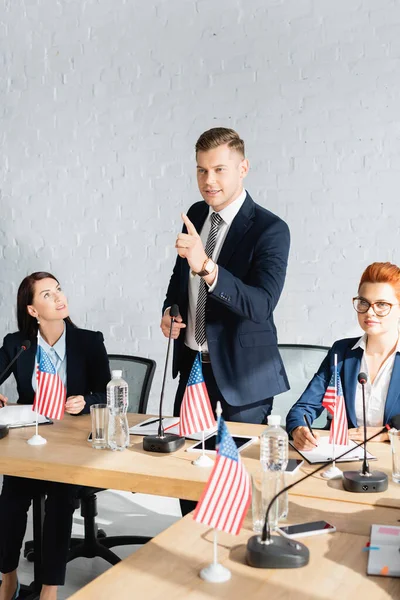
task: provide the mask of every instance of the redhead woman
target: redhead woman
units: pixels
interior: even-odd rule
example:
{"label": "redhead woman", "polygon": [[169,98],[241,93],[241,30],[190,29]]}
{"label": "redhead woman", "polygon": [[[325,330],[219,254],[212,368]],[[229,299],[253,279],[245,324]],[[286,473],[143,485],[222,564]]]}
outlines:
{"label": "redhead woman", "polygon": [[[48,272],[36,272],[25,278],[20,285],[17,296],[17,311],[18,331],[5,336],[0,353],[0,373],[17,353],[25,339],[29,339],[32,346],[21,355],[5,378],[13,373],[17,384],[18,396],[17,402],[21,404],[33,404],[36,388],[35,361],[38,336],[40,345],[48,355],[66,388],[67,396],[64,412],[74,415],[88,413],[92,404],[105,402],[106,385],[110,379],[109,364],[102,334],[78,328],[70,321],[67,299],[57,279]],[[66,567],[77,488],[72,485],[9,476],[5,475],[0,500],[0,571],[2,575],[2,584],[0,588],[0,600],[17,600],[19,593],[17,569],[27,521],[27,514],[33,495],[40,493],[46,493],[45,514],[43,532],[42,585],[40,600],[57,600],[57,586],[64,584]],[[0,405],[4,406],[9,399],[0,394]]]}
{"label": "redhead woman", "polygon": [[[360,372],[366,373],[368,378],[365,386],[366,398],[366,414],[367,436],[371,436],[378,432],[384,425],[391,424],[391,419],[400,413],[400,343],[399,339],[400,301],[400,268],[393,264],[375,262],[367,267],[361,277],[357,293],[353,300],[353,305],[357,315],[359,325],[364,333],[361,337],[341,339],[335,342],[305,391],[287,415],[286,426],[287,430],[292,436],[297,448],[301,450],[311,449],[318,443],[318,434],[314,429],[315,439],[304,424],[304,413],[308,416],[311,422],[323,412],[322,400],[333,371],[335,353],[338,361],[338,370],[341,380],[346,407],[350,439],[359,442],[363,440],[363,416],[361,384],[356,379]],[[388,437],[386,433],[378,437],[373,441],[385,441]]]}

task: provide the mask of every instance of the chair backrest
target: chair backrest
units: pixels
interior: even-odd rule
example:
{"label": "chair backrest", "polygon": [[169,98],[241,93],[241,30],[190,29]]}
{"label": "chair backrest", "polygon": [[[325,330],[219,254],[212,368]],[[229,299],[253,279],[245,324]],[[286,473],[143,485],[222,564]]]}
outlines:
{"label": "chair backrest", "polygon": [[[327,353],[330,348],[323,346],[292,344],[279,344],[278,348],[283,361],[291,389],[275,397],[272,414],[279,414],[282,418],[282,423],[284,426],[286,417],[290,409],[300,397],[316,372]],[[318,428],[324,428],[327,423],[327,413],[325,409],[318,418],[313,422],[313,427]]]}
{"label": "chair backrest", "polygon": [[135,356],[112,354],[108,355],[110,366],[110,370],[122,370],[122,377],[128,383],[129,389],[129,403],[128,412],[146,413],[147,406],[151,387],[156,367],[156,362],[152,359]]}

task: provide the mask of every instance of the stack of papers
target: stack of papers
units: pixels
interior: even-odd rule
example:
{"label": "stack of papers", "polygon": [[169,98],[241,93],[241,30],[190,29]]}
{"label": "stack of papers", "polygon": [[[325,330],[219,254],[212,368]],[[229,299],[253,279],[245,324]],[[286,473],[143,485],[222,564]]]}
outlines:
{"label": "stack of papers", "polygon": [[[159,419],[152,417],[137,425],[130,427],[129,433],[133,435],[139,435],[143,436],[152,435],[157,435],[158,433]],[[180,420],[179,417],[171,417],[169,418],[164,418],[163,423],[164,431],[173,434],[179,435],[179,424]],[[186,437],[187,439],[191,439],[199,441],[202,439],[201,433],[196,433]],[[204,434],[206,439],[208,437],[217,431],[217,425],[211,429],[207,430]]]}
{"label": "stack of papers", "polygon": [[[350,440],[349,445],[335,445],[335,457],[333,453],[333,445],[329,443],[329,436],[319,438],[318,442],[318,446],[311,450],[306,451],[297,449],[293,441],[290,441],[291,446],[294,448],[311,464],[328,462],[339,456],[357,445],[354,441]],[[348,462],[362,460],[364,456],[364,447],[358,447],[341,459],[336,459],[337,462]],[[370,461],[377,458],[367,451],[367,457]]]}
{"label": "stack of papers", "polygon": [[[0,425],[7,425],[11,428],[30,426],[34,426],[36,423],[36,413],[32,409],[32,405],[9,405],[0,409]],[[38,424],[51,423],[52,421],[46,417],[38,415]]]}
{"label": "stack of papers", "polygon": [[378,575],[396,577],[400,577],[400,527],[396,526],[378,525],[374,524],[371,528],[371,536],[369,548],[369,555],[367,571],[368,575]]}

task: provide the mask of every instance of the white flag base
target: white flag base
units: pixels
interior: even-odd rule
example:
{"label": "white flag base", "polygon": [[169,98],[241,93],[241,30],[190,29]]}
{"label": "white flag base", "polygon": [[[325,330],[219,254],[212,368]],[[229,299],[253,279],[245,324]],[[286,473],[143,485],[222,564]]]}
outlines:
{"label": "white flag base", "polygon": [[338,479],[343,477],[343,473],[339,468],[335,466],[331,466],[330,468],[320,474],[320,475],[326,479]]}
{"label": "white flag base", "polygon": [[225,582],[231,579],[231,572],[226,568],[222,565],[218,563],[212,563],[201,570],[199,576],[205,581],[213,583],[220,583]]}
{"label": "white flag base", "polygon": [[211,467],[214,465],[214,461],[208,456],[204,454],[202,454],[195,460],[191,463],[195,466],[204,468],[207,467]]}
{"label": "white flag base", "polygon": [[30,445],[36,446],[43,445],[47,444],[47,440],[41,436],[36,434],[26,441]]}

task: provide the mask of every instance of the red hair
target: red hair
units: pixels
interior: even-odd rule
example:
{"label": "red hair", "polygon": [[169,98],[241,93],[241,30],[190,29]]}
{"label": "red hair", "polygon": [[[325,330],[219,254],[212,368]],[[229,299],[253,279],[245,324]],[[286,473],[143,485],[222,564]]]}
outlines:
{"label": "red hair", "polygon": [[389,262],[381,263],[383,262],[375,262],[368,266],[363,273],[360,280],[359,289],[363,283],[386,283],[391,285],[394,289],[397,298],[400,303],[400,268]]}

